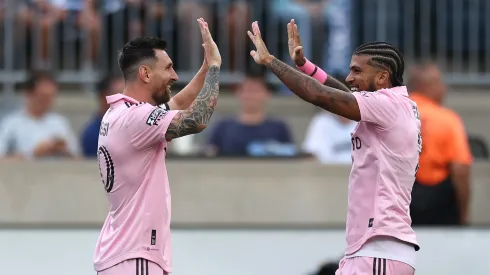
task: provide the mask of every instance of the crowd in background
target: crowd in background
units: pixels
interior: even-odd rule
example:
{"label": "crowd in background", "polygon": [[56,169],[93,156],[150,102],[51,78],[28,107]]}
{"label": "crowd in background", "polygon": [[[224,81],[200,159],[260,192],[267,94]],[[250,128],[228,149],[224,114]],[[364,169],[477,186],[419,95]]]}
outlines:
{"label": "crowd in background", "polygon": [[[34,69],[23,87],[24,97],[23,106],[3,116],[0,126],[0,157],[13,159],[96,158],[98,135],[102,117],[108,107],[104,97],[123,91],[125,82],[117,70],[109,69],[96,86],[97,109],[80,133],[75,133],[67,118],[53,111],[53,105],[57,97],[59,84],[51,69],[54,62],[67,62],[57,59],[56,55],[70,56],[62,51],[74,49],[62,45],[73,42],[75,52],[86,51],[88,58],[75,67],[99,63],[103,47],[111,54],[106,61],[113,68],[117,66],[115,55],[124,42],[139,35],[175,35],[167,28],[173,24],[161,24],[167,16],[181,29],[191,29],[196,17],[210,18],[211,29],[219,30],[219,24],[228,26],[227,40],[218,42],[232,45],[226,48],[240,50],[246,55],[245,31],[251,19],[265,14],[248,15],[254,10],[250,6],[267,3],[266,11],[281,22],[295,17],[299,25],[305,54],[317,60],[325,70],[342,79],[347,75],[352,47],[350,17],[352,6],[351,0],[308,0],[228,1],[228,5],[216,5],[217,0],[152,1],[124,0],[94,1],[90,0],[15,1],[15,13],[7,15],[4,8],[2,16],[14,16],[25,35],[16,36],[16,42],[25,47],[25,52],[16,56],[17,65],[25,61]],[[231,88],[240,107],[233,116],[217,118],[199,141],[190,136],[173,142],[174,154],[195,154],[208,157],[226,156],[243,157],[292,157],[300,155],[308,159],[315,159],[324,164],[351,164],[351,134],[357,123],[320,110],[311,120],[302,141],[295,140],[287,122],[280,117],[269,116],[267,106],[277,89],[287,93],[285,87],[271,87],[262,71],[247,70],[245,79]],[[474,154],[460,116],[443,106],[446,89],[437,64],[417,64],[408,70],[408,87],[412,98],[420,107],[422,124],[423,150],[413,196],[412,213],[415,224],[465,224],[468,217],[467,208],[470,189],[470,169]],[[190,68],[194,66],[192,59],[185,56],[198,41],[191,38],[192,34],[186,33],[173,38],[179,47],[170,51],[178,59],[177,68]],[[241,58],[226,60],[232,71]],[[328,35],[323,37],[322,28],[327,25]],[[226,7],[226,11],[216,12],[217,7]],[[63,41],[53,40],[52,36],[62,37]],[[113,35],[116,29],[120,30],[121,36]],[[232,57],[241,55],[232,53],[226,55]],[[284,52],[283,60],[290,59]],[[53,41],[61,45],[57,49]],[[82,40],[89,37],[88,44]]]}

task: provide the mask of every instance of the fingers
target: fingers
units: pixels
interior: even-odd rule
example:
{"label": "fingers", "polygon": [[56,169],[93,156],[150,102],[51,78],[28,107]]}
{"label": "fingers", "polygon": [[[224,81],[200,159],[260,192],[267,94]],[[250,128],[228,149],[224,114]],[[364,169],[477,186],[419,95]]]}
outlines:
{"label": "fingers", "polygon": [[301,54],[302,50],[302,46],[297,46],[299,47],[295,47],[294,52],[297,54]]}
{"label": "fingers", "polygon": [[257,38],[261,38],[261,35],[259,26],[257,21],[256,21],[252,23],[252,29],[254,36],[259,37]]}
{"label": "fingers", "polygon": [[198,24],[200,29],[203,41],[207,41],[208,39],[212,39],[211,34],[209,30],[207,22],[202,18],[198,18],[200,19],[197,19]]}
{"label": "fingers", "polygon": [[287,25],[288,41],[291,39],[293,39],[293,35],[292,26],[294,24],[294,20],[292,19]]}
{"label": "fingers", "polygon": [[247,31],[248,36],[255,46],[256,46],[255,37],[250,31]]}
{"label": "fingers", "polygon": [[296,24],[294,24],[293,27],[294,36],[294,40],[297,45],[300,45],[301,43],[300,37],[299,34],[298,28]]}

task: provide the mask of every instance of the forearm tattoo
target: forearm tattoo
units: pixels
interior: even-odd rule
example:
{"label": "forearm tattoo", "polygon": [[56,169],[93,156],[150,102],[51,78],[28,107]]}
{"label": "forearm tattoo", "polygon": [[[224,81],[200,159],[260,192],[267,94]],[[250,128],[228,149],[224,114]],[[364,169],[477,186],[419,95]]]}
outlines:
{"label": "forearm tattoo", "polygon": [[350,90],[344,83],[329,75],[327,79],[324,84],[326,86],[330,87],[347,92],[350,92]]}
{"label": "forearm tattoo", "polygon": [[200,132],[204,128],[205,128],[211,117],[214,112],[219,96],[219,82],[220,68],[216,66],[211,66],[208,70],[203,87],[196,99],[188,109],[181,111],[175,116],[170,124],[166,134],[167,138],[175,138]]}
{"label": "forearm tattoo", "polygon": [[352,119],[357,119],[356,108],[358,113],[358,106],[355,97],[350,93],[323,85],[315,79],[297,70],[275,58],[271,62],[266,64],[267,67],[293,92],[302,99],[315,105],[319,106],[328,111]]}

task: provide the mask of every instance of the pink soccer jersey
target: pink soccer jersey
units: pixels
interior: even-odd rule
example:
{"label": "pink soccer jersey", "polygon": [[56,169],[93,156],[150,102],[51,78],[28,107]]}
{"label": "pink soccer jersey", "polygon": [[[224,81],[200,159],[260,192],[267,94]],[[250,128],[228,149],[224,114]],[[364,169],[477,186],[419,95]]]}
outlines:
{"label": "pink soccer jersey", "polygon": [[349,179],[348,194],[348,208],[346,236],[347,243],[346,256],[359,250],[368,239],[374,236],[391,236],[414,245],[418,249],[415,233],[411,226],[411,221],[409,210],[412,189],[418,164],[422,141],[420,135],[420,122],[416,103],[409,99],[406,87],[398,87],[390,89],[385,89],[374,92],[357,92],[353,93],[357,100],[362,118],[352,133],[352,152],[353,164]]}
{"label": "pink soccer jersey", "polygon": [[110,108],[103,117],[99,135],[98,159],[101,177],[110,205],[109,213],[102,228],[95,250],[94,265],[96,271],[101,271],[128,259],[143,258],[158,264],[167,272],[171,272],[171,242],[170,231],[171,209],[171,199],[166,167],[165,163],[167,142],[165,138],[165,134],[170,123],[178,111],[170,111],[144,103],[139,102],[122,94],[117,94],[106,98]]}

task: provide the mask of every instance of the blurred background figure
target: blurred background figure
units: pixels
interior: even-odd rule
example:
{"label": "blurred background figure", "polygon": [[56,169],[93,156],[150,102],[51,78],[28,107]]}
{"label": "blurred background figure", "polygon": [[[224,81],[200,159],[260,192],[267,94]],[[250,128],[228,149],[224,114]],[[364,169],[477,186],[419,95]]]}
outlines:
{"label": "blurred background figure", "polygon": [[50,0],[27,0],[18,2],[18,15],[17,19],[19,24],[16,24],[16,40],[20,43],[17,45],[24,45],[25,62],[34,68],[41,69],[51,68],[51,62],[56,59],[55,52],[53,52],[53,44],[57,39],[62,31],[62,27],[61,23],[65,15],[64,10],[64,1]]}
{"label": "blurred background figure", "polygon": [[2,157],[15,158],[41,158],[64,157],[76,157],[79,153],[78,143],[67,119],[59,114],[52,112],[52,108],[57,96],[58,86],[54,79],[49,73],[43,72],[34,72],[28,82],[25,91],[25,104],[23,108],[11,114],[4,118],[0,127],[0,154]]}
{"label": "blurred background figure", "polygon": [[[302,41],[303,49],[305,56],[311,60],[323,60],[323,62],[318,62],[330,75],[343,76],[338,79],[344,79],[348,72],[352,48],[351,35],[351,0],[271,0],[274,14],[279,18],[282,27],[292,19],[295,19]],[[287,35],[283,40],[284,45],[287,45]],[[290,60],[287,56],[282,60]],[[316,53],[321,52],[320,58]],[[318,49],[314,47],[318,45]]]}
{"label": "blurred background figure", "polygon": [[354,130],[357,124],[357,122],[329,113],[325,111],[321,111],[314,116],[309,125],[308,128],[303,145],[303,151],[315,157],[319,161],[324,164],[351,164],[352,162],[351,153],[352,149],[351,134]]}
{"label": "blurred background figure", "polygon": [[217,123],[211,133],[205,153],[209,156],[217,155],[248,156],[295,155],[295,150],[280,145],[291,145],[293,142],[288,125],[280,119],[271,117],[267,114],[267,104],[271,96],[271,92],[264,81],[263,76],[249,75],[237,89],[235,94],[240,103],[240,109],[236,116],[223,119]]}
{"label": "blurred background figure", "polygon": [[453,111],[442,106],[446,93],[446,87],[443,82],[441,74],[437,66],[431,63],[424,63],[415,66],[410,69],[409,87],[411,92],[410,97],[417,103],[422,123],[422,151],[420,157],[420,167],[417,173],[416,180],[413,188],[411,210],[412,221],[414,225],[464,225],[468,223],[470,196],[470,170],[472,162],[472,157],[469,147],[467,134],[460,116]]}
{"label": "blurred background figure", "polygon": [[226,39],[217,40],[218,45],[225,43],[229,52],[227,60],[222,60],[230,65],[230,70],[234,71],[237,65],[244,66],[244,56],[247,54],[245,45],[247,40],[245,34],[249,24],[249,4],[255,4],[256,0],[249,1],[239,0],[183,0],[178,2],[177,7],[177,14],[178,22],[182,29],[187,30],[186,32],[179,32],[178,39],[181,48],[176,64],[181,69],[187,69],[198,68],[201,59],[195,54],[197,49],[201,48],[199,39],[193,40],[192,36],[187,32],[194,31],[198,31],[195,27],[195,20],[200,17],[207,18],[214,18],[209,22],[211,31],[218,33],[226,33]]}
{"label": "blurred background figure", "polygon": [[106,100],[106,97],[117,93],[123,93],[124,89],[124,79],[119,75],[112,75],[104,77],[97,85],[97,106],[98,108],[92,118],[85,127],[82,134],[81,140],[82,152],[85,157],[95,158],[97,154],[99,131],[102,119],[102,118],[109,107]]}
{"label": "blurred background figure", "polygon": [[338,262],[341,260],[338,261],[326,262],[319,267],[317,271],[309,275],[334,275],[336,274],[336,270],[337,270],[339,266]]}

